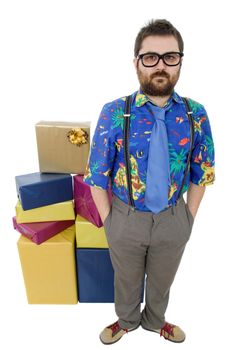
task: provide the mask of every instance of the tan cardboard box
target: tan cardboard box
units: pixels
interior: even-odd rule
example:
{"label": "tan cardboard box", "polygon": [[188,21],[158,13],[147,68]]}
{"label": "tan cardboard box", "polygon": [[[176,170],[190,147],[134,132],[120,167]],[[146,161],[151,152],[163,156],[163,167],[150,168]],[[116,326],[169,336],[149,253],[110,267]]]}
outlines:
{"label": "tan cardboard box", "polygon": [[56,173],[84,174],[88,160],[90,147],[90,122],[65,122],[45,121],[41,121],[36,124],[36,132],[39,166],[41,172]]}

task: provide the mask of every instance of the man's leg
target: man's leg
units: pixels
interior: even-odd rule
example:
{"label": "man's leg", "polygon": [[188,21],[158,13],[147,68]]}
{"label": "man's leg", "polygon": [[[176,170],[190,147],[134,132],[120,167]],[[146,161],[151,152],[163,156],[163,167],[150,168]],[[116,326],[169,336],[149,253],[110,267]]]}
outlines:
{"label": "man's leg", "polygon": [[145,273],[145,259],[149,241],[150,233],[152,225],[152,214],[136,212],[132,211],[129,206],[123,203],[119,199],[113,201],[112,209],[111,215],[105,227],[107,239],[109,244],[109,250],[114,272],[115,311],[119,318],[120,327],[129,329],[135,327],[139,324],[141,319],[140,306]]}
{"label": "man's leg", "polygon": [[142,314],[141,325],[147,329],[161,329],[165,323],[165,312],[168,304],[170,288],[174,279],[180,263],[187,242],[188,242],[191,232],[193,222],[190,221],[190,217],[188,215],[184,200],[182,199],[179,204],[175,207],[173,212],[170,208],[168,211],[153,216],[154,223],[151,233],[151,240],[147,255],[146,268],[147,279],[146,280],[146,304]]}

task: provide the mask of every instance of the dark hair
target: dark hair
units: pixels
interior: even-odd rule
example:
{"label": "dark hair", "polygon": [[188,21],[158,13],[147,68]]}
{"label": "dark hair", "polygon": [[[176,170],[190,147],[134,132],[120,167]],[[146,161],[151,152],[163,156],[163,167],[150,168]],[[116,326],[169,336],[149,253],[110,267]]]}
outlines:
{"label": "dark hair", "polygon": [[153,20],[149,21],[147,25],[143,27],[142,27],[137,36],[135,41],[134,52],[136,58],[140,50],[142,43],[143,40],[147,37],[153,35],[173,35],[176,39],[177,40],[180,52],[183,52],[184,46],[183,40],[180,33],[179,32],[170,22],[165,19],[156,19],[158,20]]}

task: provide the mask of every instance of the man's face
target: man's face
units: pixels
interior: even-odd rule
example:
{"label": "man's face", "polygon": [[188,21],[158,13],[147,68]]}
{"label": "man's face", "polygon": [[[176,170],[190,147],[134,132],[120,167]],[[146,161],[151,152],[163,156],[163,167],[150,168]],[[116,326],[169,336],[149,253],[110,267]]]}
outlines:
{"label": "man's face", "polygon": [[[146,94],[150,96],[170,96],[179,78],[180,72],[181,64],[174,66],[168,66],[160,59],[158,64],[153,67],[144,67],[141,60],[135,58],[134,62],[138,77],[142,91]],[[178,43],[174,36],[170,35],[166,36],[153,35],[147,37],[143,40],[139,55],[144,53],[151,52],[155,52],[159,54],[163,54],[167,52],[179,52]]]}

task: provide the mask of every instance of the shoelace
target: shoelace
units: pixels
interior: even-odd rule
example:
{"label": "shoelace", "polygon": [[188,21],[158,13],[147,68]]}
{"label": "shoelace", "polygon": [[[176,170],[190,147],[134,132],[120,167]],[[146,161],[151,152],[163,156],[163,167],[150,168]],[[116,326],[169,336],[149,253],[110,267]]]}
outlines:
{"label": "shoelace", "polygon": [[170,324],[166,322],[164,326],[163,327],[162,329],[161,327],[160,336],[164,336],[166,339],[165,334],[166,333],[168,333],[168,339],[170,335],[173,336],[174,336],[174,332],[173,332],[175,325],[171,324]]}
{"label": "shoelace", "polygon": [[117,320],[116,322],[107,327],[108,328],[112,330],[112,336],[113,336],[118,333],[121,329],[127,332],[128,332],[128,329],[125,329],[121,328]]}

